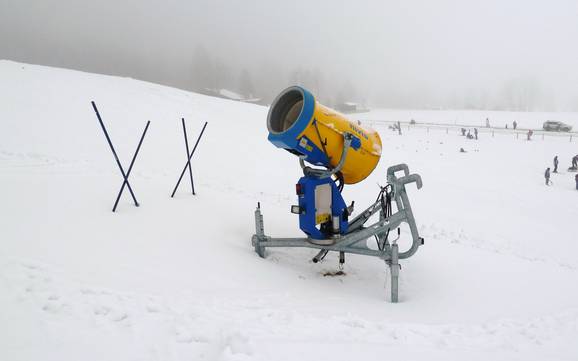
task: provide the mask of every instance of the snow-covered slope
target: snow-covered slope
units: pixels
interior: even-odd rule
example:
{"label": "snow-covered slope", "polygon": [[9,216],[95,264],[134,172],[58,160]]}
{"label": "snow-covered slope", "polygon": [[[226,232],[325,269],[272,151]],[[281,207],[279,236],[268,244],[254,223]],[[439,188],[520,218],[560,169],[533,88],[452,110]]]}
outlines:
{"label": "snow-covered slope", "polygon": [[[329,255],[323,264],[312,264],[313,249],[273,249],[265,260],[255,256],[249,241],[254,231],[253,208],[261,201],[267,233],[274,236],[300,236],[296,217],[288,212],[300,170],[295,157],[270,145],[266,139],[266,108],[199,95],[134,80],[0,61],[0,326],[0,360],[380,360],[384,359],[505,360],[575,360],[578,356],[578,248],[575,223],[578,218],[578,197],[572,174],[565,172],[571,155],[578,153],[578,143],[556,138],[530,141],[498,135],[471,142],[456,134],[415,129],[402,135],[378,127],[384,143],[382,161],[368,180],[345,190],[345,197],[360,207],[374,200],[388,165],[405,162],[424,179],[424,189],[407,188],[425,244],[415,256],[402,263],[399,305],[385,302],[385,265],[377,259],[350,255],[345,266],[346,277],[323,277],[324,272],[337,269],[336,255]],[[122,179],[89,102],[95,100],[126,169],[147,119],[152,123],[131,176],[131,184],[142,207],[133,207],[126,191],[115,215],[110,210]],[[204,121],[210,122],[192,162],[198,196],[192,196],[185,178],[174,200],[169,196],[186,159],[180,117],[187,119],[189,137],[195,139]],[[552,187],[543,185],[543,171],[558,153],[562,171],[554,175]]]}
{"label": "snow-covered slope", "polygon": [[517,122],[518,128],[523,129],[536,129],[541,130],[545,121],[550,120],[561,121],[571,126],[574,132],[578,131],[578,113],[574,112],[524,112],[473,110],[414,110],[392,109],[373,109],[370,111],[354,115],[356,118],[368,121],[393,121],[408,122],[412,119],[419,123],[429,123],[449,125],[461,125],[475,127],[485,127],[487,118],[491,126],[502,130],[507,124],[511,131],[513,121]]}

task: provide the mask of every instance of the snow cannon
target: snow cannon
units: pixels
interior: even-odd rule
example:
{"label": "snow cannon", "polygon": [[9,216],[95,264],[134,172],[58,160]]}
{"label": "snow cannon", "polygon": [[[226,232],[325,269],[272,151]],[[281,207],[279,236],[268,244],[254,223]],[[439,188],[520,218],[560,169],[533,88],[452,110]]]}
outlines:
{"label": "snow cannon", "polygon": [[268,140],[275,145],[297,155],[305,161],[313,165],[335,168],[339,163],[344,146],[344,134],[348,133],[352,135],[351,149],[340,171],[344,184],[354,184],[360,182],[372,173],[380,160],[382,144],[379,134],[372,129],[365,127],[359,122],[352,121],[334,110],[319,103],[311,93],[302,87],[294,86],[286,89],[274,100],[270,108],[267,119],[267,125],[269,133]]}
{"label": "snow cannon", "polygon": [[[267,115],[268,139],[272,144],[297,156],[303,173],[295,187],[298,204],[291,206],[291,213],[299,214],[299,226],[306,236],[298,238],[276,238],[265,235],[260,201],[255,212],[255,233],[252,238],[252,244],[259,257],[265,257],[266,247],[305,247],[319,250],[313,259],[314,263],[322,261],[329,252],[339,252],[339,271],[335,275],[341,275],[346,253],[374,256],[385,261],[390,270],[391,282],[391,302],[398,302],[398,292],[399,260],[412,256],[424,241],[419,234],[406,190],[406,184],[416,183],[418,189],[422,187],[421,177],[417,174],[410,174],[407,164],[399,164],[388,167],[386,173],[387,184],[379,187],[376,201],[354,217],[354,201],[348,206],[342,195],[343,186],[359,183],[372,173],[380,160],[382,145],[380,137],[377,132],[349,119],[337,112],[319,103],[311,93],[302,87],[294,86],[284,90],[273,102]],[[407,224],[412,242],[408,249],[400,251],[397,242],[402,236],[400,227],[402,223]],[[397,238],[390,237],[390,232],[397,229]],[[369,242],[377,242],[374,246],[369,247]]]}

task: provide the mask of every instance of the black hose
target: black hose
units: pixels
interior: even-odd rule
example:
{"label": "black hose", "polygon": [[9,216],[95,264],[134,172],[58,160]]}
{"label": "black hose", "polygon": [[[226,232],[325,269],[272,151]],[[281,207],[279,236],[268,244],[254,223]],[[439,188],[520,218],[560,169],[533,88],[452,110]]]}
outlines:
{"label": "black hose", "polygon": [[[392,199],[394,195],[393,186],[390,184],[388,184],[384,187],[380,187],[380,191],[377,197],[376,202],[380,202],[381,210],[383,214],[385,219],[386,219],[392,215]],[[390,230],[389,228],[385,234],[383,242],[379,243],[379,238],[375,235],[376,240],[379,250],[383,251],[387,242]]]}

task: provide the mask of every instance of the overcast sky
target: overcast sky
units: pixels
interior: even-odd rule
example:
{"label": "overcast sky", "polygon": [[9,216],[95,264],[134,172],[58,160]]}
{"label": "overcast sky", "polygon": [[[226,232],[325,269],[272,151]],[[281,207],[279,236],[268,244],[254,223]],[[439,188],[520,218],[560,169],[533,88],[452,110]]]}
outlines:
{"label": "overcast sky", "polygon": [[192,89],[191,71],[196,51],[203,49],[224,64],[233,76],[246,68],[257,83],[269,81],[267,92],[279,91],[289,82],[290,74],[295,68],[321,73],[325,84],[316,91],[335,94],[335,88],[355,88],[354,96],[369,103],[393,106],[432,106],[448,104],[465,95],[490,98],[494,104],[511,88],[529,87],[533,89],[536,106],[562,110],[578,109],[578,1],[468,0],[340,1],[292,1],[146,0],[121,1],[111,0],[90,1],[72,0],[0,0],[0,58],[134,77]]}

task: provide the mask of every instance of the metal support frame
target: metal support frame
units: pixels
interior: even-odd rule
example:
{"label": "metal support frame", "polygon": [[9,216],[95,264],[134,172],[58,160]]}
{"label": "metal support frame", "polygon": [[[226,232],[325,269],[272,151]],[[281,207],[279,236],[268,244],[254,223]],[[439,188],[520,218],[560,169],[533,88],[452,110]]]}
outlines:
{"label": "metal support frame", "polygon": [[196,150],[200,140],[204,132],[208,122],[205,122],[201,131],[198,137],[191,153],[189,154],[188,142],[184,118],[182,118],[182,122],[185,140],[186,149],[187,153],[187,161],[174,188],[170,198],[174,197],[174,196],[181,181],[188,167],[189,171],[192,189],[192,194],[194,195],[196,194],[194,188],[192,172],[191,164],[190,163],[193,156]]}
{"label": "metal support frame", "polygon": [[[377,257],[385,261],[391,271],[391,302],[398,302],[399,260],[408,258],[417,252],[418,247],[423,244],[423,239],[419,235],[405,186],[410,183],[416,183],[418,190],[422,187],[421,177],[417,174],[409,174],[409,167],[405,164],[400,164],[387,168],[387,181],[393,188],[397,211],[387,218],[383,217],[379,200],[374,203],[349,222],[347,234],[335,238],[333,244],[326,245],[316,244],[316,240],[308,238],[275,238],[265,235],[263,219],[259,203],[255,212],[255,220],[256,232],[252,237],[252,244],[256,252],[260,257],[265,258],[265,249],[269,247],[301,247],[319,249],[319,253],[315,256],[314,261],[319,261],[330,251],[357,254]],[[398,227],[403,223],[408,224],[411,233],[412,245],[407,251],[399,252],[396,240],[384,244],[383,250],[368,248],[366,240],[376,235],[380,241],[384,241],[386,232]],[[380,220],[368,226],[363,226],[370,218],[380,211]],[[404,175],[398,178],[395,173],[403,171]]]}
{"label": "metal support frame", "polygon": [[128,169],[126,173],[125,172],[115,150],[111,140],[94,101],[90,101],[109,145],[115,158],[117,164],[121,172],[123,179],[123,183],[116,198],[112,211],[115,212],[122,194],[126,185],[128,188],[133,200],[136,207],[139,207],[139,204],[136,198],[128,180],[137,156],[151,121],[147,121],[145,128],[142,134],[135,152],[133,156],[130,164]]}

